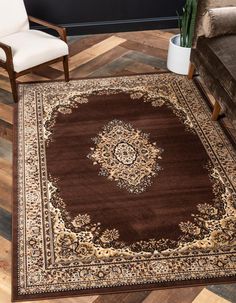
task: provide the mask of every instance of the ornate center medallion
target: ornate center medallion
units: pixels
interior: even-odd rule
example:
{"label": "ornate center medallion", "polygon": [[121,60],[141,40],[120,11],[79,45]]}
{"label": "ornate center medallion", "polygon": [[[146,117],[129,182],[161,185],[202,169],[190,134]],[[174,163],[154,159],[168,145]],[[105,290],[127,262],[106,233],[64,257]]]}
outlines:
{"label": "ornate center medallion", "polygon": [[106,125],[101,133],[99,133],[97,137],[92,140],[96,143],[96,147],[91,148],[91,152],[88,156],[93,162],[94,166],[98,164],[101,166],[100,175],[107,176],[109,180],[113,180],[116,181],[118,186],[125,189],[131,193],[140,193],[146,190],[147,187],[151,185],[151,178],[157,175],[157,172],[161,169],[156,160],[161,158],[162,149],[157,147],[155,143],[149,142],[148,135],[138,130],[134,129],[131,125],[118,120],[113,120]]}
{"label": "ornate center medallion", "polygon": [[137,153],[133,147],[127,143],[125,142],[120,142],[122,143],[118,143],[116,147],[115,146],[114,154],[116,157],[118,161],[119,161],[125,165],[129,165],[133,164],[136,159]]}

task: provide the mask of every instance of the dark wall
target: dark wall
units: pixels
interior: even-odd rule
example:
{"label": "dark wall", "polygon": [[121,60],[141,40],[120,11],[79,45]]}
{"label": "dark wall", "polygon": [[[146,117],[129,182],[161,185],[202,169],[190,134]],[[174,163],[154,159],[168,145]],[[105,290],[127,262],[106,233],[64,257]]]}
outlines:
{"label": "dark wall", "polygon": [[176,27],[177,23],[176,10],[180,10],[186,0],[25,0],[26,7],[29,14],[33,15],[52,22],[65,25],[71,34],[80,34],[106,32],[147,29]]}

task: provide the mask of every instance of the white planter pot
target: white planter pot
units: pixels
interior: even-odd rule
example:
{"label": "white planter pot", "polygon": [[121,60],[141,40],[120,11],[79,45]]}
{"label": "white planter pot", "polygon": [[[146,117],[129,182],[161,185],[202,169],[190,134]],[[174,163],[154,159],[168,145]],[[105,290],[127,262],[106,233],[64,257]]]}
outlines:
{"label": "white planter pot", "polygon": [[167,63],[167,68],[171,71],[178,74],[187,75],[189,70],[190,58],[191,48],[181,47],[180,44],[180,35],[176,35],[171,38],[170,37],[169,45]]}

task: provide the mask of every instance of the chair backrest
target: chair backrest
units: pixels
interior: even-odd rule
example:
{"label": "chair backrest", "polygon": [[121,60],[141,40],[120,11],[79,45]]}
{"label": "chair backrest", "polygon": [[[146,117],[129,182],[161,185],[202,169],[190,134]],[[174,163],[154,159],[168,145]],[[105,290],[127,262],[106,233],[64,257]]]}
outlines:
{"label": "chair backrest", "polygon": [[17,32],[22,31],[29,29],[29,23],[28,18],[23,0],[0,0],[0,37],[3,37]]}
{"label": "chair backrest", "polygon": [[196,20],[195,33],[193,43],[193,48],[194,46],[195,48],[198,37],[202,36],[203,34],[203,27],[202,23],[203,21],[203,17],[206,11],[211,8],[223,7],[232,6],[236,6],[236,0],[198,0],[198,7]]}

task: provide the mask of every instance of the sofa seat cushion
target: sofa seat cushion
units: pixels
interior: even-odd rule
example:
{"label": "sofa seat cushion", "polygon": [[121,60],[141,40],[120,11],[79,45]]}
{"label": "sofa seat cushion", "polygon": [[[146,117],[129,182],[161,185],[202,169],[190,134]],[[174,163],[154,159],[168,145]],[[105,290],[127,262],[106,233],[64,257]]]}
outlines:
{"label": "sofa seat cushion", "polygon": [[[13,63],[15,72],[20,72],[41,64],[55,59],[64,56],[68,54],[68,47],[66,43],[58,38],[40,31],[36,30],[28,30],[16,33],[11,35],[0,38],[0,42],[4,43],[11,46],[13,55]],[[6,58],[5,54],[0,48],[0,59],[5,62]]]}
{"label": "sofa seat cushion", "polygon": [[236,98],[236,35],[228,35],[219,37],[211,38],[200,37],[198,40],[197,47],[198,52],[204,59],[204,63],[209,70],[224,88],[232,99]]}

